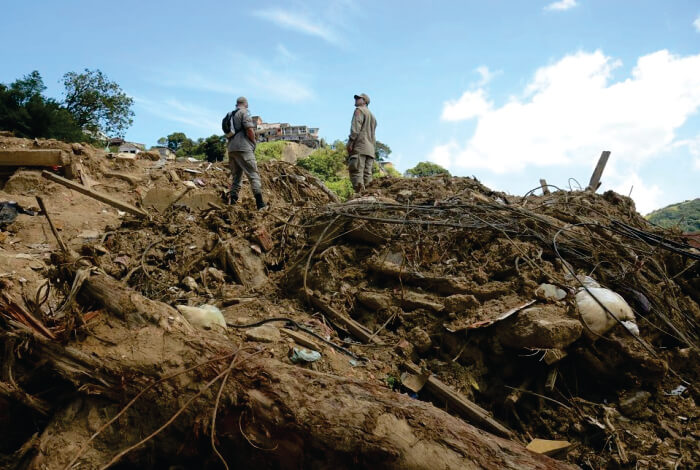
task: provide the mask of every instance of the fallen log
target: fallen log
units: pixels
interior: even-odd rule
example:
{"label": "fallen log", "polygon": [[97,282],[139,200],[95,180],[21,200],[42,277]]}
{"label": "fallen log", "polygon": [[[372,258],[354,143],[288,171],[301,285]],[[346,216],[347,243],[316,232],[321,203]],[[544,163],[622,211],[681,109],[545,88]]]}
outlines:
{"label": "fallen log", "polygon": [[[237,350],[223,334],[183,328],[168,318],[178,313],[165,304],[148,300],[106,275],[96,272],[85,281],[82,293],[86,302],[104,304],[117,318],[93,326],[96,332],[109,331],[123,335],[121,344],[105,348],[90,340],[68,347],[37,337],[28,345],[35,354],[22,356],[24,361],[43,356],[62,377],[69,377],[77,393],[74,400],[60,406],[41,435],[28,468],[106,468],[123,459],[127,466],[141,467],[154,460],[165,466],[185,463],[206,469],[216,458],[209,447],[212,410],[218,408],[215,430],[219,457],[241,468],[332,468],[340,470],[358,468],[419,469],[571,469],[575,467],[527,451],[519,444],[484,432],[428,404],[393,392],[382,384],[327,374],[288,364],[245,349]],[[135,330],[119,319],[133,316],[134,310],[156,321]],[[89,391],[97,382],[117,393],[97,396]],[[124,408],[124,404],[141,387],[144,394]],[[216,382],[230,370],[230,379],[222,384]],[[167,332],[160,326],[164,317],[171,329]],[[154,436],[155,428],[163,430]]]}
{"label": "fallen log", "polygon": [[411,271],[400,265],[387,261],[381,261],[374,259],[369,261],[368,265],[369,269],[377,273],[399,279],[403,282],[424,286],[441,294],[449,295],[470,293],[470,286],[463,280],[458,278],[437,276]]}

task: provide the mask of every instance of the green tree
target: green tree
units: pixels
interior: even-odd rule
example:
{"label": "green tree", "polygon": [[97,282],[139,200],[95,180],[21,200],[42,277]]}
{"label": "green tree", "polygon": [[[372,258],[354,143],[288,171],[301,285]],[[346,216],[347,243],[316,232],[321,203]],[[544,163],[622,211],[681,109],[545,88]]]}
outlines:
{"label": "green tree", "polygon": [[213,135],[202,141],[200,145],[198,146],[200,150],[206,157],[207,161],[212,162],[219,161],[223,161],[225,153],[226,140],[225,136]]}
{"label": "green tree", "polygon": [[449,171],[439,165],[432,162],[419,162],[415,167],[410,169],[406,170],[405,175],[409,177],[418,177],[437,176],[442,175],[451,176]]}
{"label": "green tree", "polygon": [[385,161],[392,152],[391,148],[387,145],[379,141],[376,141],[375,148],[375,157],[378,162]]}
{"label": "green tree", "polygon": [[102,131],[109,135],[123,136],[126,130],[133,122],[134,113],[131,109],[134,100],[125,94],[117,83],[108,80],[106,76],[99,70],[93,70],[85,69],[83,73],[69,72],[62,77],[65,90],[64,106],[72,115],[78,125],[93,132]]}
{"label": "green tree", "polygon": [[311,172],[326,182],[338,181],[342,177],[341,173],[346,167],[347,151],[344,143],[340,141],[335,141],[331,147],[321,148],[316,150],[307,157],[299,160],[296,164]]}
{"label": "green tree", "polygon": [[82,129],[75,122],[71,114],[53,99],[45,98],[42,94],[45,89],[40,73],[35,71],[7,86],[0,83],[0,129],[12,131],[16,136],[31,138],[54,138],[67,141],[84,141],[88,138],[82,133]]}
{"label": "green tree", "polygon": [[175,152],[182,150],[186,152],[192,149],[194,143],[191,139],[187,137],[185,133],[181,132],[174,132],[166,137],[166,144],[168,148]]}
{"label": "green tree", "polygon": [[168,142],[168,140],[166,137],[162,137],[157,140],[157,144],[160,146],[167,146]]}
{"label": "green tree", "polygon": [[678,227],[685,232],[700,232],[700,197],[696,199],[673,204],[658,210],[654,211],[646,216],[649,221],[664,228]]}

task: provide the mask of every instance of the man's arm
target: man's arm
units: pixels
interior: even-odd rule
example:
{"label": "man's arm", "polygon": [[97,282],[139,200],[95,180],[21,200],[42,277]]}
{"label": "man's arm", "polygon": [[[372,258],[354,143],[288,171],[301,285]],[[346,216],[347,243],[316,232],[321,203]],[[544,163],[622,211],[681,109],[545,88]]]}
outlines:
{"label": "man's arm", "polygon": [[256,143],[255,126],[252,120],[250,113],[246,110],[245,114],[242,121],[242,125],[246,132],[246,135],[250,141],[254,144]]}
{"label": "man's arm", "polygon": [[354,143],[358,136],[363,124],[364,117],[361,111],[356,107],[351,123],[351,128],[347,148],[349,153],[351,153],[354,145]]}

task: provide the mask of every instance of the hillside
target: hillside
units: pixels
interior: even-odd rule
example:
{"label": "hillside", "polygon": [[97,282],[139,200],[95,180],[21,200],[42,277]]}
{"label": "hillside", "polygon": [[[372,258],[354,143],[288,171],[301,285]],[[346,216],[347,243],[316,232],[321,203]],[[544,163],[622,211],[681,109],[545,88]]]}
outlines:
{"label": "hillside", "polygon": [[676,203],[655,211],[646,216],[647,220],[664,228],[669,228],[677,226],[684,232],[700,232],[700,197],[692,200]]}

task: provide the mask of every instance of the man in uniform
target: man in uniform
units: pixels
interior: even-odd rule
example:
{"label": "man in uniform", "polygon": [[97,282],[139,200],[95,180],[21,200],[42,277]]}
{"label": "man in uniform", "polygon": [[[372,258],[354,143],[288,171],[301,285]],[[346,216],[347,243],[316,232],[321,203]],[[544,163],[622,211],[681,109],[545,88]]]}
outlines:
{"label": "man in uniform", "polygon": [[251,186],[258,210],[263,210],[266,206],[263,199],[260,177],[258,171],[254,152],[256,145],[255,127],[248,110],[248,100],[244,97],[238,97],[236,105],[236,110],[231,117],[231,131],[233,135],[227,135],[228,141],[227,146],[230,168],[232,175],[232,183],[230,191],[230,203],[235,204],[238,200],[242,177],[244,172]]}
{"label": "man in uniform", "polygon": [[365,93],[354,96],[356,108],[352,117],[350,134],[347,147],[349,156],[348,161],[348,168],[352,185],[355,192],[360,192],[372,181],[372,171],[375,158],[375,147],[376,141],[375,136],[376,120],[374,116],[367,107],[371,99]]}

